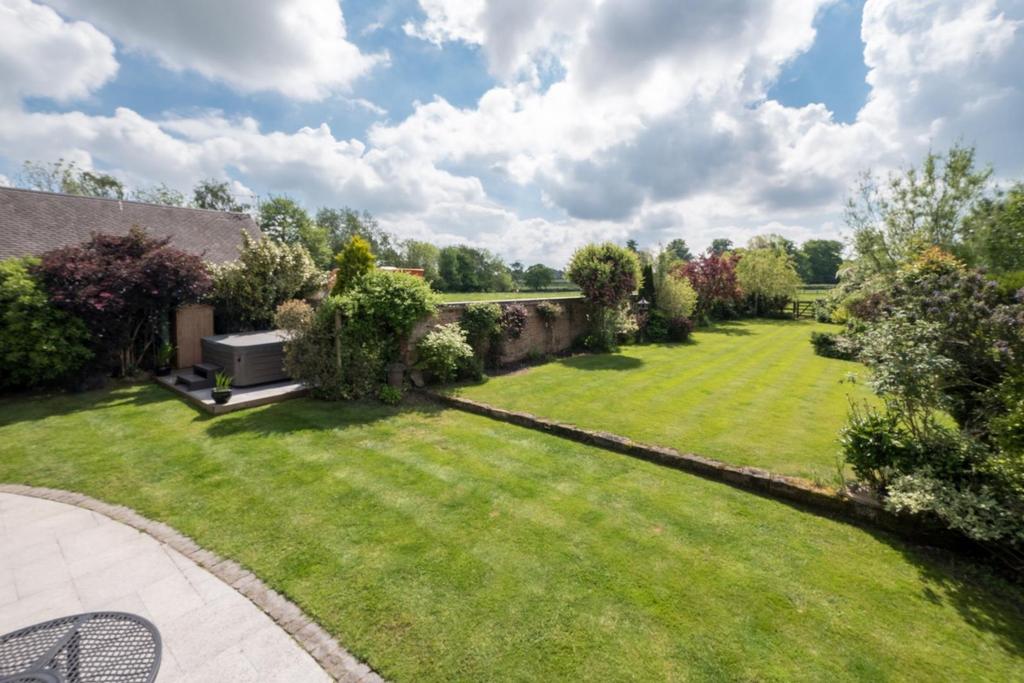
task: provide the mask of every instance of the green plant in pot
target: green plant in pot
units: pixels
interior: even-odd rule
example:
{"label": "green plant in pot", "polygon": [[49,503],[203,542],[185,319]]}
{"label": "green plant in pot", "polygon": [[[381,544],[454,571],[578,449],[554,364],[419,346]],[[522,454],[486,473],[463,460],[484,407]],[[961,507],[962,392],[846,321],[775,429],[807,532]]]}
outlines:
{"label": "green plant in pot", "polygon": [[223,372],[217,372],[215,376],[215,385],[211,392],[213,400],[218,404],[226,404],[232,395],[232,391],[231,387],[233,380],[231,376]]}
{"label": "green plant in pot", "polygon": [[156,361],[155,374],[158,376],[166,376],[170,374],[172,369],[172,359],[176,348],[169,342],[165,342],[156,349]]}

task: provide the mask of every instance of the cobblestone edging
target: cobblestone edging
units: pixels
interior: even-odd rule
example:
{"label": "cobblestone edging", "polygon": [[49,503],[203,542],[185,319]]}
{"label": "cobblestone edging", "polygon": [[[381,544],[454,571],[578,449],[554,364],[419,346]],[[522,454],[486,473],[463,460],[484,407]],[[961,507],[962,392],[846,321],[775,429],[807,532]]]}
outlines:
{"label": "cobblestone edging", "polygon": [[599,447],[686,472],[776,499],[799,504],[833,515],[886,530],[915,541],[957,548],[966,544],[962,537],[938,527],[918,517],[889,512],[877,500],[821,488],[804,479],[775,474],[759,468],[733,466],[713,459],[668,448],[640,443],[615,434],[581,428],[574,425],[545,419],[528,413],[506,410],[465,398],[424,390],[423,394],[430,399],[449,407],[551,434],[585,444]]}
{"label": "cobblestone edging", "polygon": [[109,504],[82,494],[55,489],[12,484],[0,484],[0,492],[34,497],[77,506],[101,514],[146,533],[189,558],[238,591],[269,616],[312,656],[328,675],[343,683],[384,683],[384,679],[366,665],[355,658],[296,605],[264,584],[260,579],[240,565],[202,548],[191,539],[165,524],[147,519],[128,507]]}

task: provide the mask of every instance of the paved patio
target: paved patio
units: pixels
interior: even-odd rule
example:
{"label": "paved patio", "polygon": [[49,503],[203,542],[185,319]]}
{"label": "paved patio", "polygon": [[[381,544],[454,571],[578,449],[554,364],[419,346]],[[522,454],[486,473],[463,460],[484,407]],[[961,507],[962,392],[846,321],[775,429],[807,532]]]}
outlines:
{"label": "paved patio", "polygon": [[328,681],[332,680],[286,632],[244,596],[193,561],[150,536],[100,514],[82,508],[31,497],[0,493],[0,634],[55,617],[87,611],[110,610],[133,612],[152,620],[163,637],[163,660],[158,681]]}

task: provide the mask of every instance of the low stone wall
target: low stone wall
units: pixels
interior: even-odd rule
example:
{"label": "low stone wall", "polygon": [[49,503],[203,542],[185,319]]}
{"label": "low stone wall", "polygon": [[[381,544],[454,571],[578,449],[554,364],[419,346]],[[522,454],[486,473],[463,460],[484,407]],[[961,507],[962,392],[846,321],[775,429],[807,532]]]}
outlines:
{"label": "low stone wall", "polygon": [[759,468],[735,466],[691,453],[682,453],[674,449],[642,443],[611,433],[587,429],[543,418],[527,413],[503,409],[461,397],[432,391],[424,391],[424,396],[446,406],[583,443],[693,474],[738,488],[867,526],[882,529],[913,541],[973,553],[978,549],[961,534],[941,527],[932,520],[919,516],[890,512],[874,499],[821,488],[806,480],[776,474]]}
{"label": "low stone wall", "polygon": [[[511,300],[496,303],[503,305],[520,304],[527,310],[527,324],[519,338],[504,340],[500,363],[504,365],[522,361],[532,354],[555,354],[568,350],[576,338],[586,330],[586,307],[582,298]],[[459,321],[468,303],[451,303],[440,306],[436,315],[420,323],[415,327],[403,349],[403,362],[411,366],[416,360],[415,344],[435,326]],[[549,300],[557,303],[564,309],[562,314],[548,326],[537,313],[537,304]]]}

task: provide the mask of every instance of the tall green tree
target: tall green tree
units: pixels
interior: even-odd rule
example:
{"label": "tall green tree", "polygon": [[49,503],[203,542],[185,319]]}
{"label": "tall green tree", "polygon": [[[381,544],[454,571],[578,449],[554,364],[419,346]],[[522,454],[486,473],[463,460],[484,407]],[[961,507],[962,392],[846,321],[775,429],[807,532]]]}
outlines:
{"label": "tall green tree", "polygon": [[272,240],[286,244],[300,244],[306,248],[318,268],[325,269],[330,266],[333,253],[327,230],[313,222],[308,213],[292,198],[285,196],[272,197],[261,205],[259,221],[262,232]]}
{"label": "tall green tree", "polygon": [[132,191],[131,196],[132,200],[142,202],[169,206],[182,207],[186,205],[186,200],[183,193],[163,183],[159,183],[148,187],[138,188]]}
{"label": "tall green tree", "polygon": [[684,239],[679,238],[671,240],[666,246],[664,251],[668,252],[675,259],[681,261],[690,261],[693,257],[692,253]]}
{"label": "tall green tree", "polygon": [[422,268],[424,272],[424,278],[432,285],[436,285],[439,279],[438,267],[440,255],[440,247],[425,241],[407,240],[402,243],[401,255],[399,265],[410,268]]}
{"label": "tall green tree", "polygon": [[768,248],[747,249],[736,265],[736,279],[743,293],[750,301],[755,315],[761,315],[769,311],[777,311],[782,309],[790,298],[794,296],[801,282],[791,258],[778,249]]}
{"label": "tall green tree", "polygon": [[1024,183],[1018,183],[1007,192],[1001,192],[980,202],[965,223],[966,256],[968,261],[997,273],[1024,270]]}
{"label": "tall green tree", "polygon": [[359,212],[346,206],[340,209],[321,207],[316,214],[316,223],[326,229],[333,253],[337,252],[354,236],[359,236],[368,242],[381,265],[396,265],[401,261],[399,246],[392,235],[381,228],[375,217],[367,211]]}
{"label": "tall green tree", "polygon": [[439,258],[439,280],[438,285],[443,291],[460,292],[489,291],[507,291],[514,286],[510,271],[500,257],[485,250],[474,248],[467,245],[455,245],[441,248]]}
{"label": "tall green tree", "polygon": [[803,281],[810,284],[835,284],[837,280],[837,273],[843,261],[842,257],[843,243],[836,240],[811,239],[804,242],[800,248],[796,265],[800,276]]}
{"label": "tall green tree", "polygon": [[720,256],[726,252],[732,250],[733,246],[732,240],[725,238],[717,238],[712,241],[708,249],[709,253]]}
{"label": "tall green tree", "polygon": [[524,274],[523,281],[529,289],[536,290],[542,290],[550,286],[554,279],[555,271],[544,264],[537,263],[527,268]]}
{"label": "tall green tree", "polygon": [[219,181],[213,178],[208,178],[199,181],[194,187],[192,205],[196,208],[221,211],[238,212],[249,211],[250,205],[238,202],[234,196],[227,181]]}
{"label": "tall green tree", "polygon": [[936,246],[952,253],[962,253],[965,239],[969,232],[965,223],[988,193],[992,169],[976,167],[974,148],[957,144],[944,154],[929,152],[920,167],[911,166],[901,173],[893,173],[883,185],[870,171],[861,175],[853,197],[847,201],[846,222],[853,234],[853,244],[860,266],[876,272],[891,273],[900,265],[915,258],[929,247]]}
{"label": "tall green tree", "polygon": [[55,162],[48,163],[25,161],[19,176],[19,186],[36,190],[92,197],[124,199],[125,191],[123,183],[114,176],[97,171],[80,168],[75,162],[61,159]]}

